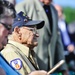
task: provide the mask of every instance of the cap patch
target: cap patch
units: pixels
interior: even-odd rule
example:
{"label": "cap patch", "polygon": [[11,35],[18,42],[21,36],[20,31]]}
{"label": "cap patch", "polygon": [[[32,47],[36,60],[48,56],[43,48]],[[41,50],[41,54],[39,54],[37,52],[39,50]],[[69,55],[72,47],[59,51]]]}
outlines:
{"label": "cap patch", "polygon": [[29,26],[27,27],[32,26],[34,25],[35,26],[36,24],[37,29],[39,29],[43,27],[44,25],[44,21],[38,20],[33,20],[27,16],[24,12],[20,11],[22,12],[20,12],[16,15],[16,19],[15,17],[13,24],[12,25],[12,31],[14,31],[14,29],[16,26],[20,27],[25,26]]}
{"label": "cap patch", "polygon": [[10,60],[10,65],[16,69],[19,70],[22,68],[22,61],[18,58],[16,59],[15,59],[11,61]]}

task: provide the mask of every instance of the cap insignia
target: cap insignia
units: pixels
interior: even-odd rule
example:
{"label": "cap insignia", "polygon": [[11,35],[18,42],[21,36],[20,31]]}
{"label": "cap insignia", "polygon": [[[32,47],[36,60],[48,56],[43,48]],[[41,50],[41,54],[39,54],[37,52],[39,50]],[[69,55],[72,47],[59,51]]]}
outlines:
{"label": "cap insignia", "polygon": [[18,18],[18,22],[19,21],[22,19]]}

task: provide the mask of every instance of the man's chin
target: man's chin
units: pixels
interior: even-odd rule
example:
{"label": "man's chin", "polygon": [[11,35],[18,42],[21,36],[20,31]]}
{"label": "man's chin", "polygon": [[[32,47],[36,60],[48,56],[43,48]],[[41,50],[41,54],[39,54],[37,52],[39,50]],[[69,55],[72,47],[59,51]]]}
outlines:
{"label": "man's chin", "polygon": [[38,45],[38,43],[36,42],[30,45],[29,43],[28,47],[32,49]]}
{"label": "man's chin", "polygon": [[39,44],[36,42],[35,41],[34,46],[37,46]]}

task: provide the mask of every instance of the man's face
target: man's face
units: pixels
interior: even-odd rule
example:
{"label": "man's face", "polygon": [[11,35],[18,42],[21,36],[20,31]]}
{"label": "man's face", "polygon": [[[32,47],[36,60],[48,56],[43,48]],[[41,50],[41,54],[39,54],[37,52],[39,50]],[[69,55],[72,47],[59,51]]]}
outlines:
{"label": "man's face", "polygon": [[6,45],[7,42],[7,40],[8,32],[9,32],[1,23],[0,26],[0,42],[3,47],[3,43],[4,41]]}
{"label": "man's face", "polygon": [[51,0],[39,0],[42,2],[46,5],[48,5],[53,1]]}
{"label": "man's face", "polygon": [[10,16],[5,16],[4,18],[0,20],[0,22],[5,23],[3,24],[7,24],[5,25],[10,27],[9,32],[10,35],[11,31],[10,33],[12,26],[12,25],[14,18],[13,18]]}
{"label": "man's face", "polygon": [[[5,46],[7,44],[7,37],[8,37],[8,35],[10,33],[11,28],[9,28],[9,27],[11,27],[12,23],[13,23],[13,18],[12,17],[6,17],[3,19],[0,20],[0,25],[1,25],[1,28],[0,28],[0,39],[3,46]],[[6,28],[8,27],[9,29]],[[5,26],[5,25],[7,25]],[[10,25],[10,26],[9,25]],[[7,26],[7,27],[6,27]],[[9,26],[9,27],[8,26]]]}
{"label": "man's face", "polygon": [[22,43],[27,45],[29,48],[33,48],[34,47],[38,44],[37,41],[38,33],[37,35],[36,27],[32,26],[34,27],[22,27],[20,28],[20,32],[18,33],[22,33],[21,39],[22,37]]}

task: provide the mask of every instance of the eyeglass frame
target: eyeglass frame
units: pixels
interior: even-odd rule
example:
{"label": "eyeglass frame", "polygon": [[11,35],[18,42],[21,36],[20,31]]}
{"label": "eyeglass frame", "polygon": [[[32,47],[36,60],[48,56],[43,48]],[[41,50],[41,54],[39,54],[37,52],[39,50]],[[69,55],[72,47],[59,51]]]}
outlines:
{"label": "eyeglass frame", "polygon": [[12,26],[13,25],[7,24],[0,22],[7,30],[11,30]]}
{"label": "eyeglass frame", "polygon": [[30,31],[31,31],[35,34],[37,34],[37,30],[36,26],[34,27],[25,26],[29,28],[25,28]]}

